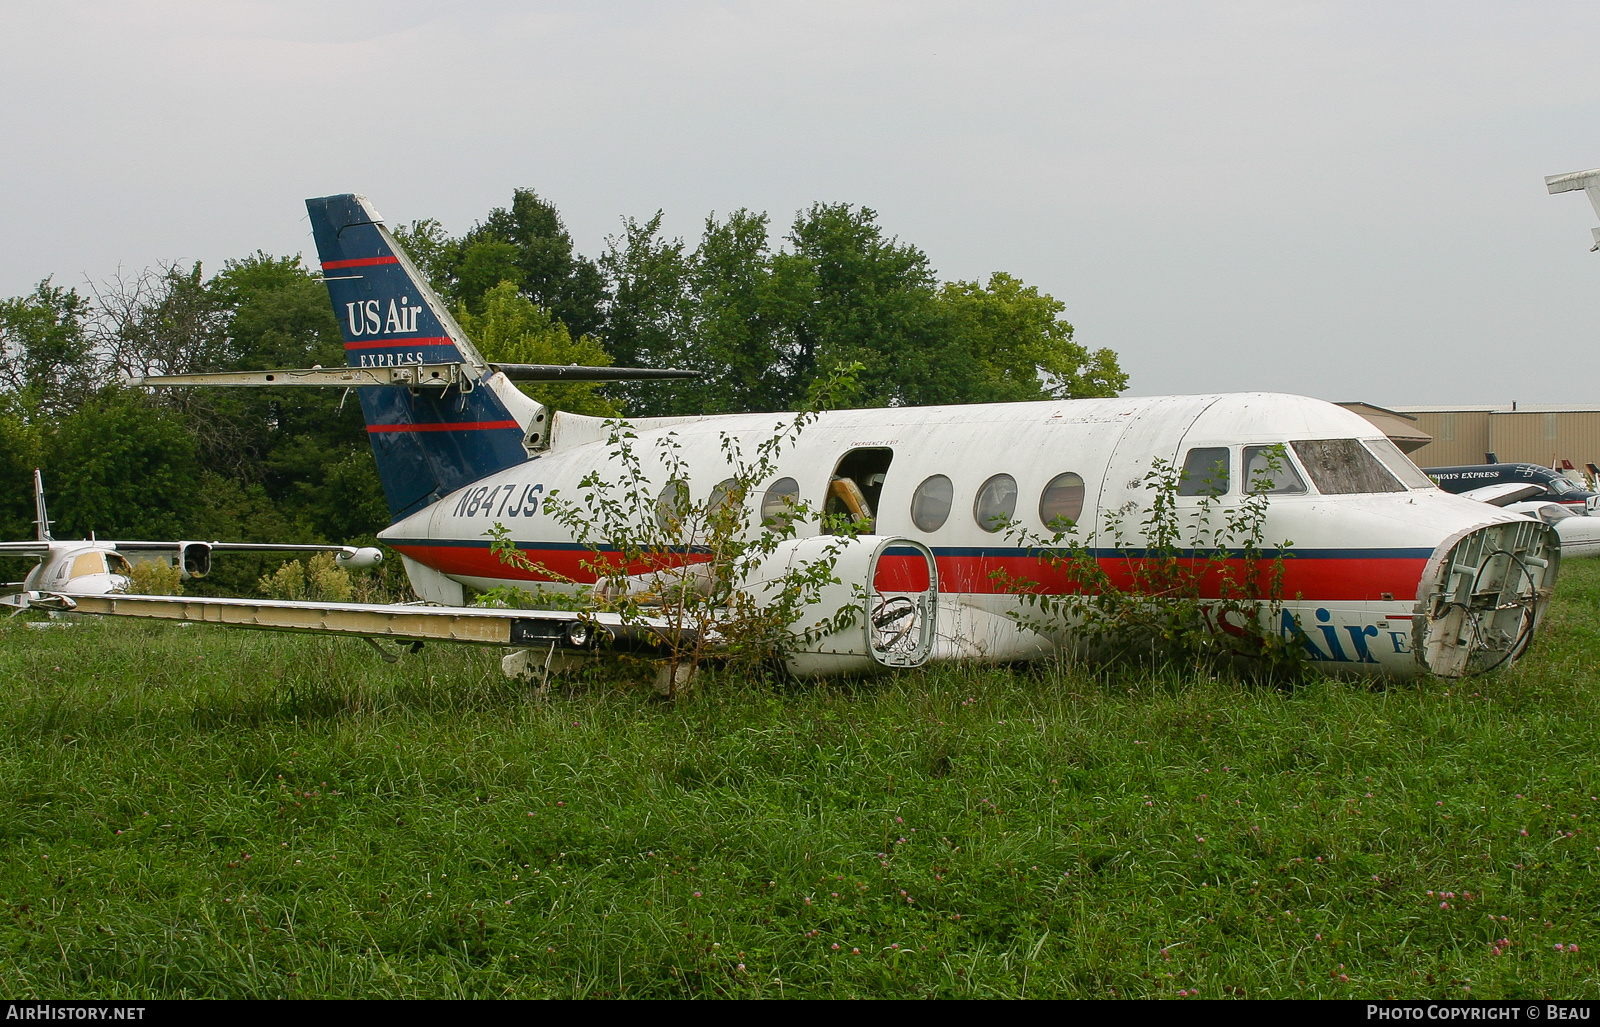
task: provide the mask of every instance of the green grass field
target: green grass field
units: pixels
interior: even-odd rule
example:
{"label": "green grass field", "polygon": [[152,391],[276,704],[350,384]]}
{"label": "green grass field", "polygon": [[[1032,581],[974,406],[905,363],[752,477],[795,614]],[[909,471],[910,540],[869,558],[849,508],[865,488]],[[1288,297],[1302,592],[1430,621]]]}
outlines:
{"label": "green grass field", "polygon": [[1252,685],[1225,677],[1043,666],[1019,670],[942,669],[849,683],[786,685],[720,680],[671,705],[639,689],[599,683],[544,702],[499,675],[497,651],[436,646],[389,667],[356,641],[101,621],[37,631],[14,619],[0,626],[0,994],[18,997],[697,997],[701,996],[1450,997],[1594,996],[1600,827],[1600,719],[1591,669],[1600,657],[1600,561],[1570,562],[1535,652],[1512,672],[1458,683]]}

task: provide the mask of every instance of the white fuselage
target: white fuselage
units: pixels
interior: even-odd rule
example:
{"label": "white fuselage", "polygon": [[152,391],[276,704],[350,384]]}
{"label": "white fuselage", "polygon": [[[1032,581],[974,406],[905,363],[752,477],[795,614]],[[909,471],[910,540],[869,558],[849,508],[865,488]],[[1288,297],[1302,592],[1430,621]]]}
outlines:
{"label": "white fuselage", "polygon": [[[1180,496],[1174,500],[1185,529],[1181,546],[1204,553],[1216,542],[1198,522],[1208,508],[1212,531],[1246,501],[1245,447],[1284,445],[1304,490],[1270,496],[1258,544],[1283,553],[1281,622],[1287,632],[1299,625],[1308,655],[1331,670],[1405,675],[1425,671],[1411,623],[1444,549],[1472,530],[1520,518],[1415,481],[1371,493],[1325,494],[1293,447],[1296,441],[1383,439],[1368,421],[1333,404],[1297,396],[1246,394],[1106,399],[970,406],[853,410],[822,413],[777,454],[774,467],[744,500],[755,525],[768,486],[790,477],[812,510],[821,509],[844,470],[863,468],[879,535],[904,536],[929,546],[937,560],[940,595],[937,658],[1026,659],[1049,651],[1058,640],[1017,625],[1021,601],[1003,576],[1040,581],[1047,592],[1055,578],[1014,534],[1052,535],[1040,505],[1048,485],[1075,474],[1083,483],[1073,539],[1091,548],[1114,579],[1129,550],[1140,550],[1153,495],[1144,481],[1157,460],[1180,468],[1195,450],[1227,451],[1233,477],[1220,497]],[[383,531],[381,537],[407,557],[414,581],[435,574],[478,590],[552,579],[594,580],[580,565],[592,554],[549,510],[550,497],[581,507],[588,474],[622,481],[623,465],[600,420],[557,414],[550,451],[465,487]],[[793,419],[793,414],[746,414],[637,422],[632,446],[648,479],[647,496],[658,497],[670,477],[658,444],[674,441],[693,502],[702,502],[731,472],[724,442],[731,439],[747,459]],[[510,566],[491,553],[488,530],[501,524],[526,555],[555,573],[547,576]],[[983,488],[999,475],[1011,476],[1015,497],[1008,530],[990,531],[979,520],[1011,487]],[[935,526],[917,490],[937,475],[948,478],[948,515]],[[815,517],[797,526],[802,537],[822,530]],[[921,527],[913,516],[913,501],[921,502]]]}
{"label": "white fuselage", "polygon": [[1600,555],[1600,516],[1575,513],[1573,506],[1553,501],[1527,501],[1506,505],[1503,509],[1538,519],[1555,527],[1560,537],[1564,557],[1576,557]]}

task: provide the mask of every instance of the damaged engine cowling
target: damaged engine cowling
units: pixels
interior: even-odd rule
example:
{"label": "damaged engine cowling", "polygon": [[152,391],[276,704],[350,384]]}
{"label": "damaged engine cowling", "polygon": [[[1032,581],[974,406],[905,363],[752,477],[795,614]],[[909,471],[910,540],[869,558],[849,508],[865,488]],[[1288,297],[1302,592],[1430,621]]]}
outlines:
{"label": "damaged engine cowling", "polygon": [[785,659],[788,670],[801,678],[921,666],[930,657],[935,637],[938,603],[937,567],[932,552],[923,544],[903,537],[822,535],[782,541],[773,553],[760,562],[741,587],[761,603],[783,602],[785,590],[796,590],[796,582],[814,575],[827,581],[799,590],[808,599],[788,626],[793,639]]}
{"label": "damaged engine cowling", "polygon": [[1421,665],[1433,673],[1448,678],[1462,677],[1510,665],[1526,650],[1548,605],[1560,563],[1561,541],[1555,529],[1538,521],[1524,520],[1462,530],[1437,547],[1423,574],[1413,624],[1413,648]]}

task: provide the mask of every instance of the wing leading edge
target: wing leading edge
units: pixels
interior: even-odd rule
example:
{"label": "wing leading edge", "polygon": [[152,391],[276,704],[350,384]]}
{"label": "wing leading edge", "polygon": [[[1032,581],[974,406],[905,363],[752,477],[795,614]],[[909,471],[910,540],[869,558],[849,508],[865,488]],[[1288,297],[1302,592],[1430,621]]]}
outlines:
{"label": "wing leading edge", "polygon": [[32,606],[89,614],[214,624],[257,629],[393,639],[404,642],[444,641],[502,646],[521,645],[586,651],[601,643],[614,650],[653,652],[669,644],[676,631],[662,620],[625,624],[619,615],[603,612],[443,607],[165,596],[44,594],[32,600]]}

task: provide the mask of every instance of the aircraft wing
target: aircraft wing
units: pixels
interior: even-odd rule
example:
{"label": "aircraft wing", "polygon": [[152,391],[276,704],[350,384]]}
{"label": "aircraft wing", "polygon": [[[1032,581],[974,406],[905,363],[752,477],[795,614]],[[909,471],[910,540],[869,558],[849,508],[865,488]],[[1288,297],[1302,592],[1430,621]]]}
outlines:
{"label": "aircraft wing", "polygon": [[35,541],[20,542],[0,542],[0,556],[30,557],[28,556],[41,557],[49,553],[51,545],[49,541]]}
{"label": "aircraft wing", "polygon": [[679,630],[654,619],[627,625],[617,613],[431,606],[402,604],[370,604],[109,594],[81,595],[29,593],[30,606],[89,614],[217,624],[247,628],[395,639],[404,642],[443,641],[565,650],[587,650],[601,644],[615,650],[650,652],[661,646]]}
{"label": "aircraft wing", "polygon": [[111,541],[106,543],[122,553],[156,553],[182,555],[184,569],[201,576],[209,570],[209,554],[217,552],[298,553],[334,553],[338,566],[346,568],[366,568],[375,566],[382,561],[382,551],[374,547],[359,547],[330,544],[294,544],[181,541],[175,542],[126,541]]}

